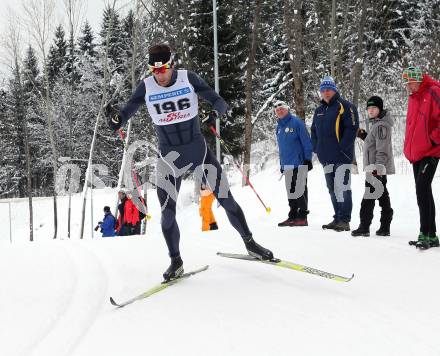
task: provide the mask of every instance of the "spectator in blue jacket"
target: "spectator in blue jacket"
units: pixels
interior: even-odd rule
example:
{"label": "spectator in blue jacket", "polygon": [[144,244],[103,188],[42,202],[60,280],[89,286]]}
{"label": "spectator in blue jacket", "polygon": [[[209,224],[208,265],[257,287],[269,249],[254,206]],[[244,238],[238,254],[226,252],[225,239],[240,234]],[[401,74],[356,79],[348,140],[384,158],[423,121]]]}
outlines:
{"label": "spectator in blue jacket", "polygon": [[330,195],[334,211],[333,222],[322,226],[323,229],[332,229],[338,231],[349,231],[350,227],[349,223],[351,219],[352,206],[351,181],[351,163],[353,162],[354,150],[354,144],[359,123],[357,108],[351,103],[341,97],[338,91],[333,77],[325,76],[320,83],[321,105],[315,110],[311,130],[313,150],[317,155],[320,162],[324,167],[325,179]]}
{"label": "spectator in blue jacket", "polygon": [[288,105],[282,101],[277,101],[274,105],[274,109],[278,122],[276,130],[276,134],[279,148],[280,162],[280,170],[285,176],[285,181],[289,205],[290,209],[287,220],[278,224],[278,226],[307,226],[308,203],[307,184],[307,172],[313,168],[312,161],[312,143],[304,122],[300,119],[290,113]]}
{"label": "spectator in blue jacket", "polygon": [[104,219],[98,223],[98,226],[94,229],[96,230],[101,229],[102,237],[111,237],[116,236],[115,233],[116,220],[112,214],[111,215],[110,207],[106,206],[104,208]]}

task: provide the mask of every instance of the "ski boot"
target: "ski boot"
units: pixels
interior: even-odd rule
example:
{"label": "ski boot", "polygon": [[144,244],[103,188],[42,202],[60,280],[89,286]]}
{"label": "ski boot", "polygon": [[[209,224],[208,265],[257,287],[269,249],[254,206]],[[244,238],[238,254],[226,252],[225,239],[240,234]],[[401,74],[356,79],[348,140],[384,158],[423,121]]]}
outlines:
{"label": "ski boot", "polygon": [[211,232],[213,230],[218,230],[218,226],[216,222],[210,224],[210,228]]}
{"label": "ski boot", "polygon": [[362,236],[366,237],[370,236],[370,233],[369,228],[368,228],[363,225],[361,223],[357,229],[352,231],[351,234],[351,235],[355,237]]}
{"label": "ski boot", "polygon": [[244,237],[243,240],[245,244],[245,246],[249,254],[250,255],[257,258],[257,259],[264,260],[272,260],[274,257],[272,251],[269,250],[263,247],[254,241],[253,236],[248,236],[250,237]]}
{"label": "ski boot", "polygon": [[171,264],[165,272],[164,272],[163,276],[165,281],[169,281],[180,277],[184,272],[183,266],[183,262],[180,256],[176,256],[178,257],[171,257]]}
{"label": "ski boot", "polygon": [[323,225],[322,224],[322,229],[335,229],[336,226],[338,222],[334,219],[333,221],[327,224]]}

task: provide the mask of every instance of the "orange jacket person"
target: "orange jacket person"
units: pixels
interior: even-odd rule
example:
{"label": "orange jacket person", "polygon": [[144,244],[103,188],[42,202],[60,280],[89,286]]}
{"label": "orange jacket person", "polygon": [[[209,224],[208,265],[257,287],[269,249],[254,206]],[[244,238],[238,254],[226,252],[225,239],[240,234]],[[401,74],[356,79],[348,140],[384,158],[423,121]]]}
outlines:
{"label": "orange jacket person", "polygon": [[199,212],[202,219],[202,231],[218,230],[218,226],[216,222],[215,217],[212,211],[212,204],[215,199],[215,197],[213,193],[202,184],[200,195],[200,203]]}

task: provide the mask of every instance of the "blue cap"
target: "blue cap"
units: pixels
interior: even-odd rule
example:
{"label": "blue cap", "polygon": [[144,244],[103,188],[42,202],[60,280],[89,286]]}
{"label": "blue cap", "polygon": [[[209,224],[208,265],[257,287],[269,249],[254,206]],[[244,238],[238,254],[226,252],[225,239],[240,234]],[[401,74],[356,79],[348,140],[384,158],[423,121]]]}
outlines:
{"label": "blue cap", "polygon": [[326,89],[330,89],[335,91],[336,93],[337,89],[334,79],[330,76],[325,76],[321,81],[319,90],[322,91]]}

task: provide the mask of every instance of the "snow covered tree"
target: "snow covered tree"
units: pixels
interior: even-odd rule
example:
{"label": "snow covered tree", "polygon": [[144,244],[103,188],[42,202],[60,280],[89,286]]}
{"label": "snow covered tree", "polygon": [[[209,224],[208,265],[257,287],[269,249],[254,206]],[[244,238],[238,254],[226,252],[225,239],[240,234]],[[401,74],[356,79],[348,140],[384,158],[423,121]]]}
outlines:
{"label": "snow covered tree", "polygon": [[81,33],[78,40],[78,47],[81,54],[85,54],[91,57],[95,57],[96,55],[95,46],[97,45],[94,43],[95,37],[91,27],[88,21],[85,21],[84,25],[81,30]]}
{"label": "snow covered tree", "polygon": [[56,79],[60,74],[61,71],[65,71],[67,69],[65,67],[68,61],[67,52],[68,47],[67,43],[65,39],[65,32],[61,24],[56,29],[54,37],[53,43],[50,47],[48,55],[47,63],[48,71],[48,75],[50,83],[53,84]]}

